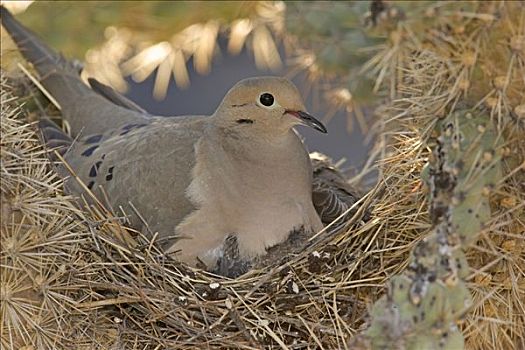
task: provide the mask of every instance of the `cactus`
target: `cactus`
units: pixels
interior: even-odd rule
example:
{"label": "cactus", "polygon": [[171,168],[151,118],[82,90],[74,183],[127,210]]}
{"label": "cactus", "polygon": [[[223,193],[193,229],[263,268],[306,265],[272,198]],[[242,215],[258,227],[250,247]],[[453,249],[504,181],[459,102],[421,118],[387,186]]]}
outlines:
{"label": "cactus", "polygon": [[[288,41],[291,46],[299,49],[295,51],[296,60],[300,66],[310,58],[311,62],[303,66],[311,80],[325,79],[337,82],[337,86],[350,92],[353,101],[357,99],[362,104],[368,104],[374,101],[375,97],[372,92],[373,86],[373,80],[368,76],[361,74],[362,65],[371,58],[371,52],[363,49],[385,43],[384,34],[375,35],[363,28],[364,16],[369,6],[369,2],[334,2],[328,6],[322,2],[288,2],[285,24]],[[331,94],[332,98],[337,103],[341,102],[337,95]]]}
{"label": "cactus", "polygon": [[[523,30],[523,3],[516,2],[504,3],[489,1],[461,1],[451,2],[435,1],[415,2],[377,1],[340,2],[327,7],[323,2],[294,2],[288,5],[285,22],[287,33],[286,40],[292,44],[296,64],[305,70],[312,81],[326,80],[330,82],[326,98],[331,102],[351,110],[356,106],[378,103],[378,97],[396,98],[403,95],[402,86],[409,65],[422,60],[414,58],[414,53],[434,53],[447,58],[451,75],[448,79],[455,80],[453,85],[447,84],[449,93],[456,95],[463,93],[463,97],[471,106],[481,101],[493,109],[502,104],[494,90],[505,94],[512,108],[523,105],[522,93],[525,89],[524,81],[520,77],[520,66],[525,50],[525,34]],[[346,94],[331,94],[329,89],[337,91],[344,89]],[[436,76],[436,83],[441,82],[447,78]],[[515,69],[506,69],[514,63]],[[461,67],[453,67],[458,61]],[[429,69],[423,65],[420,70]]]}
{"label": "cactus", "polygon": [[484,224],[490,217],[488,193],[494,187],[501,175],[499,146],[501,141],[493,127],[487,114],[470,111],[457,111],[438,123],[436,127],[439,135],[433,148],[433,159],[429,167],[428,185],[430,189],[430,212],[434,225],[430,234],[417,244],[413,252],[410,265],[405,273],[391,279],[387,294],[372,309],[373,322],[367,333],[374,349],[391,348],[392,344],[402,345],[407,349],[456,349],[463,346],[463,338],[456,324],[471,304],[470,294],[464,281],[468,273],[468,265],[463,250],[475,241]]}

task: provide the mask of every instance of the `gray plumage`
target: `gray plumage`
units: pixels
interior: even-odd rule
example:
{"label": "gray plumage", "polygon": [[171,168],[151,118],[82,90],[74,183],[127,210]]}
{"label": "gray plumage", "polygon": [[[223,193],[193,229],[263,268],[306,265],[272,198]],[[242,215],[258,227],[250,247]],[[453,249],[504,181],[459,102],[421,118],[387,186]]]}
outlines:
{"label": "gray plumage", "polygon": [[[72,64],[49,48],[1,7],[2,22],[26,59],[34,65],[44,86],[60,104],[63,118],[70,124],[73,140],[61,134],[46,121],[41,122],[42,132],[49,143],[60,146],[65,159],[83,182],[101,199],[103,189],[115,211],[122,207],[134,228],[145,230],[143,221],[134,211],[135,207],[146,222],[149,230],[156,232],[167,253],[175,254],[181,260],[194,265],[201,261],[210,269],[216,268],[224,253],[224,244],[235,237],[235,259],[244,261],[263,255],[266,249],[284,241],[292,231],[316,232],[323,226],[312,202],[312,171],[309,156],[300,138],[292,128],[298,124],[304,124],[326,133],[324,126],[306,112],[297,88],[286,79],[274,77],[251,78],[239,82],[227,94],[213,115],[170,118],[151,116],[138,106],[110,88],[94,80],[89,80],[91,88],[80,80],[77,65]],[[83,195],[85,190],[70,177],[65,186],[73,193]],[[59,171],[67,177],[66,169],[60,166]]]}
{"label": "gray plumage", "polygon": [[313,169],[313,186],[312,190],[313,196],[313,203],[323,223],[328,224],[332,222],[341,216],[340,222],[343,222],[354,214],[357,208],[353,210],[348,210],[358,201],[361,196],[357,189],[348,184],[347,180],[340,170],[335,166],[330,158],[320,153],[315,152],[310,155]]}
{"label": "gray plumage", "polygon": [[143,122],[148,118],[144,114],[116,105],[88,87],[82,82],[79,76],[79,65],[67,60],[52,50],[33,33],[22,25],[2,6],[1,11],[2,24],[17,45],[24,58],[31,63],[39,74],[41,82],[61,106],[63,117],[70,123],[72,134],[77,135],[82,131],[83,136],[103,132],[111,128],[118,127],[128,123]]}

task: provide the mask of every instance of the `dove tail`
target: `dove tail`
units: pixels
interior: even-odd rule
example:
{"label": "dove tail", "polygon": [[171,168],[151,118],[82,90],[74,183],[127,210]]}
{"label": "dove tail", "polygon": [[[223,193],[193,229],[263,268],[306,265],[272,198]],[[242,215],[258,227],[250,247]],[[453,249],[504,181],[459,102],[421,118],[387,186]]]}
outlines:
{"label": "dove tail", "polygon": [[82,132],[87,135],[97,133],[129,123],[143,122],[148,119],[144,116],[146,112],[107,87],[101,88],[102,84],[95,84],[97,91],[90,89],[80,78],[80,65],[73,61],[68,61],[41,41],[37,35],[17,21],[5,7],[0,6],[0,10],[2,25],[13,39],[25,59],[33,64],[40,76],[41,83],[56,100],[60,106],[63,117],[68,121],[71,128],[72,135],[77,136]]}
{"label": "dove tail", "polygon": [[33,64],[38,73],[43,77],[60,67],[65,67],[69,64],[66,60],[45,44],[39,39],[37,35],[17,21],[9,11],[4,6],[0,6],[0,12],[2,25],[7,31],[15,42],[24,58]]}
{"label": "dove tail", "polygon": [[64,116],[70,123],[74,131],[81,128],[80,122],[76,115],[75,103],[91,92],[89,88],[81,81],[79,74],[79,67],[68,61],[48,46],[34,33],[19,22],[4,6],[0,6],[0,12],[2,25],[6,30],[16,44],[23,57],[34,66],[40,77],[41,83],[58,102],[62,110]]}

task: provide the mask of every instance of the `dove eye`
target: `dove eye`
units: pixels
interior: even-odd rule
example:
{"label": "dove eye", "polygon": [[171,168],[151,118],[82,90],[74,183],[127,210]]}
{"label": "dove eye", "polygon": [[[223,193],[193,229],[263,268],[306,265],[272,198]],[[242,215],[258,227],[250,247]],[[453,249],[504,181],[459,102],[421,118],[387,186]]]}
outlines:
{"label": "dove eye", "polygon": [[274,98],[272,94],[268,93],[264,93],[260,95],[259,100],[262,105],[268,107],[272,106],[274,103]]}

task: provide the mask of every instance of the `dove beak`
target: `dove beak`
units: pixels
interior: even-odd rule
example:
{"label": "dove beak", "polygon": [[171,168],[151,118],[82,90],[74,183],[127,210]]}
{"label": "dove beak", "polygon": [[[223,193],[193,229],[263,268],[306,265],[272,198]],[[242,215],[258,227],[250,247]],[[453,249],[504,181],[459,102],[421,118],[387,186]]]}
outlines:
{"label": "dove beak", "polygon": [[314,117],[307,113],[302,111],[297,111],[287,110],[286,109],[285,114],[289,114],[297,118],[301,121],[301,124],[311,127],[323,133],[327,133],[327,130],[325,126],[318,120]]}

